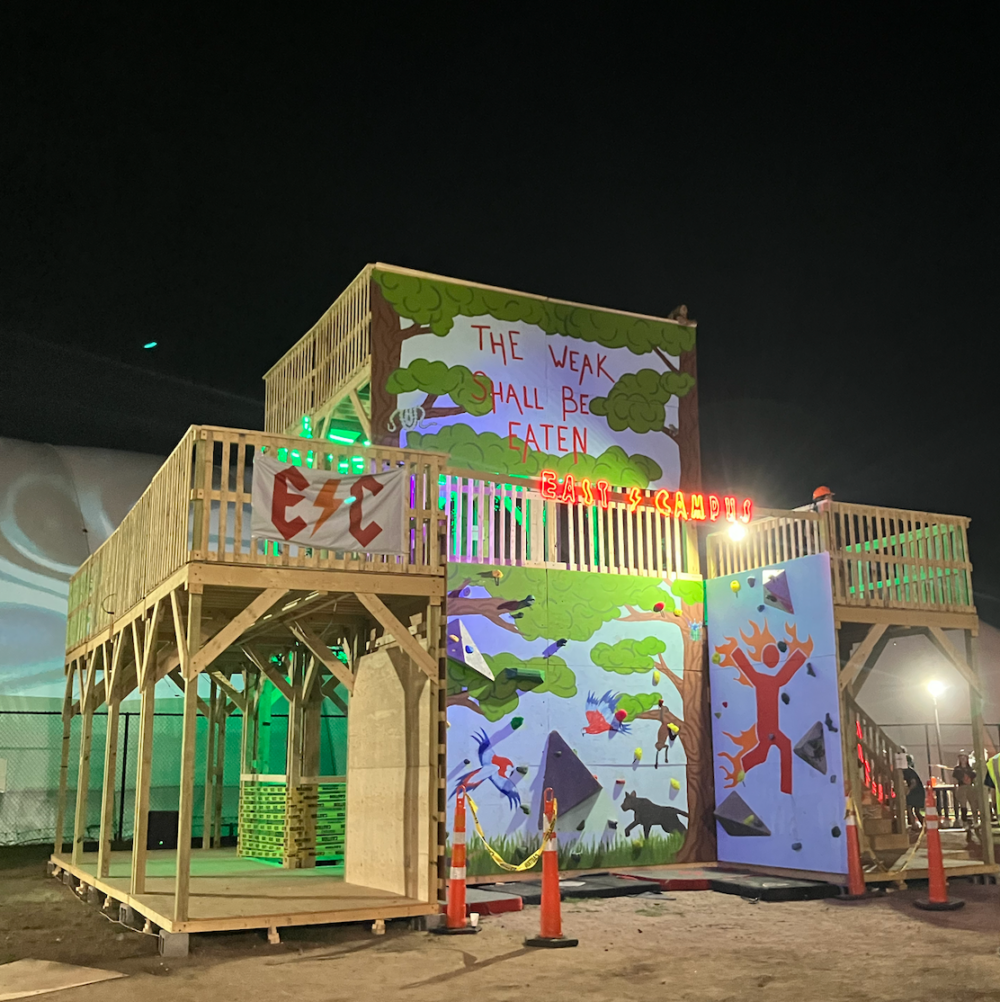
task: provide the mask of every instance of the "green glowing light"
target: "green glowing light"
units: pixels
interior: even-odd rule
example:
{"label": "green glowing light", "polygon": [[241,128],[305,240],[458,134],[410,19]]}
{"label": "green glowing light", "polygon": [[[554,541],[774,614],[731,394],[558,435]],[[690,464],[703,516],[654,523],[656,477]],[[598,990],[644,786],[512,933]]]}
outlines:
{"label": "green glowing light", "polygon": [[365,448],[372,446],[370,440],[366,439],[362,443]]}
{"label": "green glowing light", "polygon": [[302,429],[300,433],[300,437],[307,438],[313,438],[313,431],[311,419],[310,415],[302,415]]}
{"label": "green glowing light", "polygon": [[352,438],[337,434],[332,430],[327,432],[326,438],[330,441],[346,444],[355,444],[357,440],[357,437]]}
{"label": "green glowing light", "polygon": [[145,349],[151,349],[157,346],[158,342],[154,341],[151,341],[144,344],[143,347]]}

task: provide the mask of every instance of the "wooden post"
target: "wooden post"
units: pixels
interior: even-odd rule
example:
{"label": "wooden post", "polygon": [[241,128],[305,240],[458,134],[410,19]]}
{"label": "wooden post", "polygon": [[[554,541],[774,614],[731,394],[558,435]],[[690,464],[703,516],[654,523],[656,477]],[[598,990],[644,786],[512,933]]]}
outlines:
{"label": "wooden post", "polygon": [[212,823],[214,815],[214,808],[213,785],[215,766],[215,731],[217,714],[218,694],[218,686],[210,677],[210,688],[209,711],[207,718],[207,743],[205,765],[202,849],[211,849],[212,837]]}
{"label": "wooden post", "polygon": [[75,672],[73,662],[66,667],[66,679],[62,714],[63,732],[62,736],[59,787],[57,802],[53,849],[55,854],[61,854],[63,850],[63,842],[68,781],[68,768],[71,739],[71,725],[73,714],[73,688]]}
{"label": "wooden post", "polygon": [[220,708],[217,733],[214,796],[213,811],[214,835],[213,845],[217,848],[221,848],[221,832],[224,786],[225,746],[226,741],[227,705],[228,701],[224,693],[220,693]]}
{"label": "wooden post", "polygon": [[82,863],[83,845],[86,835],[93,725],[93,698],[95,663],[98,653],[96,649],[91,653],[85,674],[81,671],[81,712],[82,719],[79,750],[79,762],[73,844],[71,859],[74,865]]}
{"label": "wooden post", "polygon": [[191,674],[191,662],[200,647],[202,593],[189,592],[186,649],[183,653],[182,666],[185,681],[181,756],[180,787],[174,906],[174,923],[187,921],[189,909],[190,869],[194,790],[194,774],[197,728],[198,698],[197,690],[198,674]]}
{"label": "wooden post", "polygon": [[[985,785],[985,737],[982,712],[983,704],[982,694],[970,685],[969,689],[972,732],[976,763],[975,797],[980,813],[980,836],[984,862],[991,865],[995,860],[994,855],[991,808]],[[965,634],[966,658],[969,667],[978,678],[977,653],[972,631],[967,630]]]}
{"label": "wooden post", "polygon": [[[132,859],[130,893],[135,896],[145,892],[149,803],[152,763],[153,732],[155,705],[156,660],[155,653],[160,607],[158,602],[146,627],[146,633],[142,647],[142,664],[137,666],[137,678],[141,695],[134,812]],[[140,650],[135,642],[137,655]]]}
{"label": "wooden post", "polygon": [[114,807],[120,703],[119,668],[124,640],[124,633],[119,633],[115,640],[110,670],[106,668],[104,677],[108,708],[104,765],[98,859],[98,877],[103,878],[109,876],[112,829],[114,818]]}

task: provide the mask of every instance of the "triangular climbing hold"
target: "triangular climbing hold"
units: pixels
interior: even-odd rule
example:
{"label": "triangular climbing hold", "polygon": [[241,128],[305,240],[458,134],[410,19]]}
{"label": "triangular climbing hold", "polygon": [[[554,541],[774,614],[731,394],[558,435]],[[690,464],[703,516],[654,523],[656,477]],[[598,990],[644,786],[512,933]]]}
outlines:
{"label": "triangular climbing hold", "polygon": [[468,630],[459,618],[449,622],[448,629],[447,657],[475,671],[490,680],[494,680],[494,675]]}
{"label": "triangular climbing hold", "polygon": [[783,569],[776,571],[763,571],[763,587],[765,604],[783,611],[789,614],[794,614],[794,609],[790,594],[786,573]]}
{"label": "triangular climbing hold", "polygon": [[551,731],[549,736],[546,748],[543,789],[551,788],[557,801],[558,814],[562,816],[599,792],[602,786],[587,767],[576,755],[557,731]]}
{"label": "triangular climbing hold", "polygon": [[717,820],[725,832],[731,836],[770,836],[771,832],[766,825],[737,793],[733,791],[719,804],[714,813]]}
{"label": "triangular climbing hold", "polygon": [[802,737],[794,747],[794,753],[813,768],[825,775],[827,771],[827,766],[824,731],[823,722],[817,721]]}

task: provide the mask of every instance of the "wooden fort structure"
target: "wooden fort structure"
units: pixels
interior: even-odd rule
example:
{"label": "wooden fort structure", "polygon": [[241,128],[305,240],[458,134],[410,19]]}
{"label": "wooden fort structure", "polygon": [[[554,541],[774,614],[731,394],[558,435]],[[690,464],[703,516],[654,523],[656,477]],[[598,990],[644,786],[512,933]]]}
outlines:
{"label": "wooden fort structure", "polygon": [[[649,502],[636,509],[617,493],[604,510],[556,504],[534,482],[451,466],[443,453],[373,444],[372,315],[371,265],[267,375],[264,431],[192,426],[112,536],[71,579],[59,801],[52,868],[172,933],[388,919],[436,913],[443,897],[447,830],[446,716],[448,563],[522,566],[671,579],[702,577],[698,538],[692,523],[663,518]],[[972,642],[977,630],[965,519],[830,503],[815,511],[761,511],[740,542],[718,533],[707,540],[707,574],[714,577],[824,551],[831,554],[845,726],[844,759],[856,800],[869,808],[865,847],[876,857],[903,847],[900,789],[893,744],[854,702],[885,642],[903,633],[923,632],[968,679],[977,749],[982,746],[982,712]],[[411,484],[403,520],[408,552],[398,557],[322,550],[250,537],[253,465],[259,454],[314,469],[356,474],[404,468]],[[180,789],[176,850],[148,849],[151,780],[156,686],[167,679],[183,693],[183,736],[175,771]],[[124,698],[142,699],[132,848],[112,851],[119,711]],[[239,824],[237,846],[223,844],[222,799],[226,738],[239,721],[241,739]],[[346,766],[323,775],[320,720],[331,707],[348,714]],[[103,769],[98,851],[88,851],[87,793],[91,771]],[[285,748],[268,747],[268,721],[277,706],[288,714]],[[93,744],[94,713],[108,713],[105,748]],[[203,770],[196,771],[198,718],[207,722]],[[965,631],[965,650],[952,646],[945,629]],[[72,734],[79,733],[79,761],[69,761]],[[196,803],[202,805],[203,835],[194,834]],[[989,824],[980,836],[993,859]],[[891,879],[891,864],[869,878]],[[338,441],[331,427],[353,431]],[[75,768],[77,796],[69,798]]]}
{"label": "wooden fort structure", "polygon": [[[885,647],[896,637],[923,636],[967,682],[977,775],[974,795],[979,805],[979,846],[970,852],[963,838],[954,841],[944,859],[949,876],[980,876],[1000,872],[994,860],[991,809],[984,785],[987,742],[983,722],[982,686],[976,664],[975,641],[979,625],[973,597],[967,517],[837,502],[828,497],[800,510],[763,512],[739,540],[722,531],[709,534],[707,541],[707,577],[712,578],[762,568],[819,553],[830,554],[834,623],[837,635],[841,704],[843,773],[862,819],[859,829],[868,883],[927,878],[926,851],[918,847],[913,852],[907,832],[906,787],[898,765],[900,748],[860,706],[857,699]],[[944,631],[962,631],[958,647]]]}

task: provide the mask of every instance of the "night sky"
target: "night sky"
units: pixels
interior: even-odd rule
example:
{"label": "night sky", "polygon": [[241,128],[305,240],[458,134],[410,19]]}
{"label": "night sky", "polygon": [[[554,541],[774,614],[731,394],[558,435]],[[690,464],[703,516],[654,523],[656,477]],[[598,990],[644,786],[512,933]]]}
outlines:
{"label": "night sky", "polygon": [[29,3],[0,3],[0,336],[5,344],[0,436],[166,452],[193,421],[262,425],[263,372],[308,328],[366,262],[377,260],[560,298],[660,315],[685,302],[697,320],[705,488],[750,492],[761,505],[800,505],[824,482],[843,500],[970,515],[977,600],[982,617],[1000,625],[1000,540],[995,432],[998,228],[997,27],[975,8],[890,8],[886,19],[848,18],[844,8],[777,5],[734,16],[732,4],[678,17],[672,5],[628,14],[620,4],[549,20],[529,8],[493,8],[490,20],[426,5],[407,21],[389,4],[323,21],[231,6],[225,18],[198,8]]}

